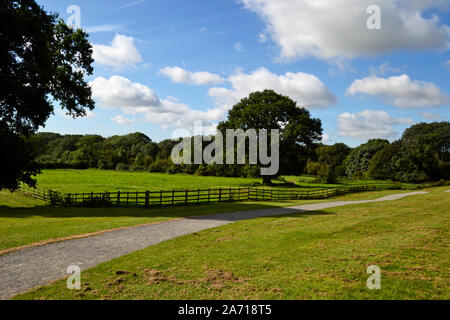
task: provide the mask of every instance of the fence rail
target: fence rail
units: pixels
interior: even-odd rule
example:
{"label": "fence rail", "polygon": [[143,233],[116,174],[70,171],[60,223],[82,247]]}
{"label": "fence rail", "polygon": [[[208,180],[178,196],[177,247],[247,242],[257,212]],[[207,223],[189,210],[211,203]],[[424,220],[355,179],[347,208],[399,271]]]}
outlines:
{"label": "fence rail", "polygon": [[18,191],[28,196],[49,202],[55,205],[97,207],[106,206],[129,207],[146,207],[167,206],[239,201],[278,201],[301,200],[325,199],[339,195],[367,191],[390,190],[401,189],[401,184],[369,184],[367,185],[350,185],[346,186],[315,189],[282,189],[242,187],[234,188],[216,188],[202,189],[168,190],[137,192],[126,191],[108,192],[74,193],[63,193],[50,190],[29,188],[25,186],[21,186]]}

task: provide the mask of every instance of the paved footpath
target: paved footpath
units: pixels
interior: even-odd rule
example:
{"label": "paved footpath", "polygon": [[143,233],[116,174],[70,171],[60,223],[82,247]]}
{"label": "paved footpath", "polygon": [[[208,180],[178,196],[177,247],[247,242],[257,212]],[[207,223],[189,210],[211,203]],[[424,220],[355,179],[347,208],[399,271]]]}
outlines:
{"label": "paved footpath", "polygon": [[112,231],[96,236],[53,243],[41,246],[30,247],[0,256],[0,299],[8,299],[14,295],[65,277],[68,265],[77,265],[84,270],[121,256],[173,238],[224,225],[237,221],[269,216],[273,216],[297,213],[304,211],[312,211],[352,204],[359,204],[400,199],[409,196],[423,194],[428,192],[414,192],[390,195],[375,200],[327,202],[284,208],[274,208],[217,214],[176,220]]}

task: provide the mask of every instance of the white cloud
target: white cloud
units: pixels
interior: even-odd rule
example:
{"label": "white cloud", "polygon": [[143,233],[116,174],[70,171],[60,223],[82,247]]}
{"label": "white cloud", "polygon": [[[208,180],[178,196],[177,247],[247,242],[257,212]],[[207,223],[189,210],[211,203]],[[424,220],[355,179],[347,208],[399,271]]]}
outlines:
{"label": "white cloud", "polygon": [[93,93],[93,98],[101,101],[103,105],[107,107],[128,110],[134,110],[138,113],[141,108],[159,107],[161,103],[159,99],[153,91],[146,86],[139,83],[134,83],[124,77],[118,76],[113,76],[108,79],[101,77],[97,78],[90,83]]}
{"label": "white cloud", "polygon": [[366,110],[355,114],[345,112],[337,117],[340,131],[339,135],[349,137],[361,140],[365,140],[377,138],[382,138],[387,139],[396,137],[398,134],[393,128],[393,126],[401,124],[406,125],[411,125],[414,121],[409,118],[395,118],[383,111]]}
{"label": "white cloud", "polygon": [[420,116],[428,120],[435,121],[439,120],[441,119],[441,115],[439,114],[426,112],[422,112],[421,111]]}
{"label": "white cloud", "polygon": [[116,11],[131,7],[141,4],[145,2],[147,2],[147,0],[136,0],[138,1],[131,2],[124,5],[119,6],[114,8],[108,11]]}
{"label": "white cloud", "polygon": [[85,28],[87,33],[108,32],[110,32],[119,31],[123,29],[123,26],[121,25],[115,25],[105,24],[103,25],[99,25],[89,26]]}
{"label": "white cloud", "polygon": [[262,43],[264,43],[268,41],[268,38],[266,34],[262,33],[260,33],[258,37],[258,41]]}
{"label": "white cloud", "polygon": [[224,82],[224,79],[219,76],[219,75],[207,72],[190,72],[180,67],[175,66],[173,67],[168,67],[162,68],[159,72],[163,75],[169,77],[173,82],[178,83],[182,83],[194,85],[204,85],[219,84]]}
{"label": "white cloud", "polygon": [[[240,0],[246,9],[256,12],[266,24],[264,34],[268,34],[281,49],[280,58],[289,60],[311,56],[323,59],[352,58],[391,52],[397,50],[409,50],[448,49],[450,41],[450,28],[440,22],[439,18],[435,14],[429,18],[424,16],[424,10],[436,5],[429,0],[426,5],[421,5],[419,0],[408,0],[407,5],[403,1],[381,0],[342,0],[338,1],[320,0]],[[378,5],[381,10],[381,30],[369,30],[366,23],[369,16],[366,11],[370,5]]]}
{"label": "white cloud", "polygon": [[[101,107],[121,110],[126,114],[140,116],[147,122],[163,124],[164,129],[171,126],[188,127],[198,120],[203,121],[205,126],[212,126],[225,117],[225,111],[220,108],[209,109],[205,111],[193,109],[186,105],[179,102],[176,98],[168,97],[165,99],[159,99],[157,95],[147,86],[139,83],[135,83],[121,76],[113,76],[108,79],[101,77],[97,78],[90,83],[93,93],[94,99],[98,100]],[[116,122],[124,119],[115,117]]]}
{"label": "white cloud", "polygon": [[327,134],[323,134],[322,137],[322,143],[327,143],[332,142],[332,141],[331,137]]}
{"label": "white cloud", "polygon": [[390,66],[390,62],[386,62],[381,64],[377,67],[370,67],[370,71],[371,75],[376,76],[380,75],[384,75],[388,73],[402,73],[402,69]]}
{"label": "white cloud", "polygon": [[433,107],[445,105],[449,100],[448,96],[438,87],[432,83],[428,82],[413,80],[412,81],[408,75],[404,74],[399,76],[395,76],[388,78],[382,78],[374,76],[356,80],[352,84],[347,90],[347,94],[352,95],[359,93],[375,96],[390,104],[400,108]]}
{"label": "white cloud", "polygon": [[237,43],[236,44],[235,42],[234,47],[237,52],[242,52],[244,51],[243,46],[243,44],[239,42]]}
{"label": "white cloud", "polygon": [[264,68],[260,68],[249,74],[245,74],[239,71],[227,79],[232,84],[232,89],[220,87],[214,87],[209,90],[209,95],[215,99],[217,104],[221,105],[223,109],[228,109],[252,92],[267,89],[272,89],[281,94],[288,96],[297,102],[299,106],[312,107],[326,107],[337,103],[337,98],[316,76],[302,72],[294,73],[289,72],[284,75],[277,75]]}
{"label": "white cloud", "polygon": [[448,60],[448,61],[444,63],[444,66],[450,70],[450,60]]}
{"label": "white cloud", "polygon": [[449,4],[448,0],[403,0],[405,4],[405,6],[409,7],[410,9],[422,11],[422,10],[426,10],[436,8],[438,8],[442,10],[446,10],[449,8]]}
{"label": "white cloud", "polygon": [[[209,94],[215,101],[216,106],[206,110],[196,110],[187,105],[180,102],[175,97],[169,96],[164,99],[160,99],[153,90],[146,85],[130,81],[129,79],[119,76],[113,76],[108,79],[99,77],[90,82],[94,97],[102,108],[108,108],[117,109],[129,115],[139,116],[146,121],[160,124],[165,128],[174,126],[188,128],[196,121],[201,121],[213,132],[218,122],[225,119],[227,111],[235,104],[252,92],[269,88],[288,96],[297,101],[299,106],[325,107],[335,103],[337,99],[317,77],[304,73],[288,73],[279,76],[261,68],[250,74],[238,72],[227,79],[233,88],[215,87],[210,89]],[[204,82],[193,73],[188,73],[191,77],[187,79],[196,83]],[[127,123],[125,118],[114,117],[113,121],[123,124]],[[179,81],[187,81],[186,78],[174,78]]]}
{"label": "white cloud", "polygon": [[135,120],[129,119],[121,115],[117,115],[110,119],[110,120],[120,125],[129,125],[135,122],[133,121]]}
{"label": "white cloud", "polygon": [[135,46],[133,37],[128,37],[124,35],[116,34],[113,40],[110,45],[105,45],[93,44],[93,57],[95,62],[106,65],[115,67],[119,67],[125,65],[132,65],[141,62],[142,58],[140,54]]}

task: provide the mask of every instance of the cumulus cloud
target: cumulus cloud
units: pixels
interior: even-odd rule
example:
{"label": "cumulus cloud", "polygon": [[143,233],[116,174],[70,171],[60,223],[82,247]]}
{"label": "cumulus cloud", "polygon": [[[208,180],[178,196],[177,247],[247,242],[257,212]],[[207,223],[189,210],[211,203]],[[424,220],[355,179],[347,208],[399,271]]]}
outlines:
{"label": "cumulus cloud", "polygon": [[[121,110],[126,114],[135,115],[139,115],[148,122],[163,124],[164,129],[171,126],[187,127],[193,124],[195,120],[203,121],[205,125],[211,126],[221,119],[225,116],[225,111],[220,108],[209,109],[205,111],[192,109],[191,107],[181,103],[176,99],[172,97],[161,99],[148,86],[130,81],[130,80],[120,76],[113,76],[108,79],[101,77],[97,78],[90,83],[93,93],[94,99],[98,100],[101,107]],[[126,119],[119,117],[113,117],[115,122],[123,122],[120,124],[126,124]]]}
{"label": "cumulus cloud", "polygon": [[135,46],[133,37],[129,37],[120,34],[116,34],[113,40],[110,45],[93,44],[93,57],[95,62],[106,65],[116,67],[127,65],[132,65],[141,62],[142,58],[140,54]]}
{"label": "cumulus cloud", "polygon": [[127,118],[121,115],[117,115],[113,117],[110,120],[120,125],[129,125],[135,122],[134,121],[134,120]]}
{"label": "cumulus cloud", "polygon": [[[297,101],[299,106],[314,107],[325,107],[333,104],[338,100],[321,81],[313,75],[304,73],[287,73],[283,75],[276,75],[263,68],[248,74],[238,72],[227,79],[232,88],[216,87],[210,89],[209,94],[215,102],[215,106],[206,110],[200,110],[194,109],[171,96],[161,100],[149,86],[139,83],[133,82],[126,78],[117,75],[107,78],[99,77],[90,82],[94,97],[101,107],[120,110],[127,115],[139,115],[146,121],[160,124],[165,128],[172,126],[188,128],[196,121],[202,121],[204,126],[208,126],[213,132],[218,122],[226,118],[227,111],[235,104],[255,90],[272,89]],[[115,116],[114,121],[125,125],[126,120]],[[196,84],[200,81],[197,77]]]}
{"label": "cumulus cloud", "polygon": [[159,70],[160,74],[169,77],[173,82],[178,83],[182,83],[194,85],[206,85],[219,84],[224,82],[224,79],[219,76],[219,75],[207,72],[190,72],[180,67],[175,66],[173,67],[166,67]]}
{"label": "cumulus cloud", "polygon": [[393,126],[401,124],[406,125],[411,125],[414,121],[409,118],[395,118],[383,111],[365,110],[356,114],[348,113],[347,112],[340,115],[337,118],[340,131],[339,135],[361,140],[365,140],[379,138],[387,139],[396,137],[398,134],[393,128]]}
{"label": "cumulus cloud", "polygon": [[137,112],[143,108],[152,108],[160,106],[161,102],[154,92],[146,86],[139,83],[135,83],[121,76],[113,76],[108,79],[101,77],[97,78],[90,83],[93,93],[93,98],[102,101],[102,104],[107,107],[128,110],[134,110]]}
{"label": "cumulus cloud", "polygon": [[445,105],[449,100],[448,96],[438,87],[432,83],[428,82],[413,80],[412,81],[408,75],[404,74],[403,75],[384,78],[373,76],[361,79],[355,80],[347,90],[347,94],[352,96],[359,93],[375,96],[390,104],[400,108],[433,107]]}
{"label": "cumulus cloud", "polygon": [[[258,14],[266,24],[265,33],[280,47],[281,51],[280,55],[282,59],[289,60],[311,56],[323,59],[352,58],[391,52],[397,50],[411,50],[418,51],[432,49],[448,49],[450,41],[450,29],[448,25],[442,24],[437,16],[425,17],[423,11],[437,5],[430,1],[421,5],[419,0],[396,1],[388,0],[345,0],[335,1],[313,0],[240,0],[245,8]],[[381,10],[381,30],[369,30],[366,23],[369,16],[366,11],[370,5],[378,5]]]}
{"label": "cumulus cloud", "polygon": [[226,109],[231,107],[252,92],[267,89],[272,89],[281,94],[288,96],[297,102],[299,106],[312,107],[326,107],[337,103],[337,97],[322,83],[320,79],[313,75],[300,72],[296,73],[288,72],[284,75],[277,75],[264,68],[260,68],[249,74],[238,72],[227,79],[232,84],[232,89],[220,87],[214,87],[209,90],[209,95],[215,99],[217,103],[221,105]]}

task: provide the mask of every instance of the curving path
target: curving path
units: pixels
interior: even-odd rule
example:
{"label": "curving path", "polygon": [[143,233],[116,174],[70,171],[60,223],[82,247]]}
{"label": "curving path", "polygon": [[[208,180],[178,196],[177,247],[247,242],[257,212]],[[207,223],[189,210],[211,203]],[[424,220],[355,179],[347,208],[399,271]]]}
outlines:
{"label": "curving path", "polygon": [[67,276],[66,270],[69,265],[78,265],[83,271],[99,264],[121,256],[173,238],[207,229],[225,225],[237,221],[269,216],[273,216],[297,213],[304,211],[312,211],[353,204],[359,204],[383,201],[391,201],[414,195],[424,194],[428,192],[413,192],[407,193],[390,195],[374,200],[326,202],[283,208],[274,208],[217,214],[176,220],[112,231],[99,235],[85,238],[69,240],[40,246],[30,247],[0,256],[0,299],[7,299],[17,294]]}

